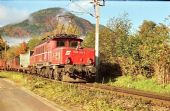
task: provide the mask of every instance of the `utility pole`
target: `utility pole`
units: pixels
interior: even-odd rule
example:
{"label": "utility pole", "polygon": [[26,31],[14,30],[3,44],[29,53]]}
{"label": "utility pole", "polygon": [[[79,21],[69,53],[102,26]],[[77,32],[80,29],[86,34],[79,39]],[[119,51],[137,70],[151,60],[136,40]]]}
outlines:
{"label": "utility pole", "polygon": [[[97,70],[96,74],[96,78],[95,78],[98,83],[99,79],[99,71],[98,73],[99,69],[99,56],[100,58],[99,51],[99,20],[100,16],[99,9],[100,6],[105,6],[105,0],[93,0],[89,3],[92,3],[94,5],[95,11],[95,15],[92,14],[88,12],[88,14],[89,14],[94,17],[95,17],[96,22],[95,29],[95,65]],[[69,0],[71,1],[73,0]]]}
{"label": "utility pole", "polygon": [[[92,2],[94,4],[95,12],[96,25],[95,26],[95,63],[97,70],[96,75],[96,79],[95,77],[96,81],[99,81],[99,56],[100,58],[99,51],[99,20],[100,16],[99,9],[100,6],[104,6],[105,4],[105,0],[92,0],[91,4]],[[101,1],[104,3],[100,4],[100,2]]]}

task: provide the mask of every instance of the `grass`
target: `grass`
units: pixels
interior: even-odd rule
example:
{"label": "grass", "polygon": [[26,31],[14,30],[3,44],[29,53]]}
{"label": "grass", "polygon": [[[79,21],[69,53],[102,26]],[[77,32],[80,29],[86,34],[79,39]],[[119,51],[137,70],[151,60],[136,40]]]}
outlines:
{"label": "grass", "polygon": [[134,81],[131,76],[122,76],[115,79],[115,80],[108,83],[109,85],[123,87],[130,88],[139,89],[137,90],[142,90],[146,91],[159,93],[162,94],[170,95],[170,84],[168,84],[165,86],[161,85],[157,83],[155,78],[147,79],[144,77],[140,75],[141,76],[137,76],[137,77]]}
{"label": "grass", "polygon": [[[16,82],[18,84],[27,88],[33,92],[54,102],[58,104],[73,110],[74,111],[125,111],[123,110],[130,111],[134,111],[132,110],[141,111],[152,111],[154,107],[150,104],[146,103],[145,101],[139,100],[134,99],[130,97],[122,97],[115,95],[117,94],[112,94],[108,92],[104,92],[93,90],[87,89],[83,89],[79,87],[76,85],[68,85],[63,83],[51,82],[51,81],[40,78],[36,78],[28,75],[24,75],[20,73],[12,72],[0,72],[0,77],[5,77]],[[117,83],[118,85],[118,80]]]}
{"label": "grass", "polygon": [[23,85],[23,83],[24,85],[26,81],[26,77],[25,76],[20,74],[20,75],[14,72],[0,72],[0,77],[8,78],[9,79],[15,82]]}

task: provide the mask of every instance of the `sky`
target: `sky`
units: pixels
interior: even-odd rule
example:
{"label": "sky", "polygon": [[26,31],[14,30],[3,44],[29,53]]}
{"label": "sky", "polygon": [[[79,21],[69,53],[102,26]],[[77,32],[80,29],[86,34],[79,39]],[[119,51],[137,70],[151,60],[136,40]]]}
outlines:
{"label": "sky", "polygon": [[[12,23],[16,23],[21,21],[27,18],[32,13],[39,10],[52,7],[60,7],[72,12],[73,13],[78,16],[86,19],[93,23],[95,23],[95,18],[91,16],[90,16],[89,12],[90,13],[94,15],[94,9],[93,4],[89,3],[92,0],[73,0],[72,2],[69,0],[18,0],[0,0],[0,27]],[[100,7],[100,24],[106,25],[109,19],[113,17],[117,17],[123,14],[124,13],[128,13],[128,16],[132,23],[134,29],[138,29],[136,28],[141,24],[143,20],[151,20],[157,23],[164,22],[164,19],[170,15],[170,2],[162,1],[113,1],[109,0],[109,1],[106,0],[106,2],[105,6]]]}

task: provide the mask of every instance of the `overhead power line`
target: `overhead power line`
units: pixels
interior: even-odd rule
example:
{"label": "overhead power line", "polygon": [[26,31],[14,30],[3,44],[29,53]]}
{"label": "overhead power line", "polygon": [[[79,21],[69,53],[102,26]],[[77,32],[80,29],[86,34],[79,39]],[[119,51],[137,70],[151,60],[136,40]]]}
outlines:
{"label": "overhead power line", "polygon": [[[78,7],[78,8],[82,10],[82,12],[75,11],[71,11],[71,12],[81,14],[88,14],[94,17],[94,14],[93,14],[89,11],[82,7],[77,3],[78,1],[79,0],[74,1],[76,0],[70,0],[72,3],[73,4]],[[90,1],[89,2],[90,4]]]}

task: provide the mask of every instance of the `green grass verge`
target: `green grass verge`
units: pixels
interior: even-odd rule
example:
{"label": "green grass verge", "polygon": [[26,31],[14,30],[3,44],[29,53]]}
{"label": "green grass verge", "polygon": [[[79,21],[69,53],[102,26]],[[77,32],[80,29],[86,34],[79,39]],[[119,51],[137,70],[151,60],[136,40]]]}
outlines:
{"label": "green grass verge", "polygon": [[152,111],[154,107],[155,106],[153,106],[147,102],[141,100],[137,100],[130,97],[121,97],[115,94],[112,94],[108,92],[104,92],[93,90],[87,89],[83,89],[79,87],[76,85],[67,85],[63,83],[51,82],[51,81],[40,78],[30,76],[19,73],[13,72],[0,72],[0,77],[5,77],[16,82],[20,85],[24,86],[35,93],[52,101],[53,101],[58,104],[71,109],[74,111],[122,111],[126,110],[127,111],[134,111],[132,110],[141,111]]}
{"label": "green grass verge", "polygon": [[26,82],[26,76],[21,74],[19,74],[15,72],[9,72],[1,71],[0,73],[0,77],[7,78],[13,81],[22,85],[24,85]]}
{"label": "green grass verge", "polygon": [[119,77],[114,80],[109,82],[108,84],[114,86],[124,87],[128,88],[132,88],[136,89],[141,90],[152,92],[154,92],[162,94],[170,95],[170,84],[168,84],[164,86],[157,83],[155,78],[149,79],[146,78],[140,75],[141,76],[137,76],[137,77],[134,81],[131,76],[123,76]]}

